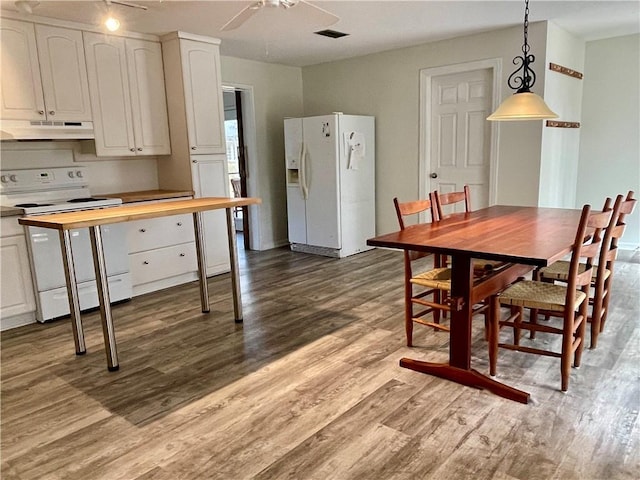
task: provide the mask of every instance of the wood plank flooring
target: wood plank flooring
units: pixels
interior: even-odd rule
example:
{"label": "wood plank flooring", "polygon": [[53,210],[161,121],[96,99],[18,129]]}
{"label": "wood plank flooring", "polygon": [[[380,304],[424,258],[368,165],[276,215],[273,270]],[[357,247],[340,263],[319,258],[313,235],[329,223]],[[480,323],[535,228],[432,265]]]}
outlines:
{"label": "wood plank flooring", "polygon": [[[560,392],[559,360],[500,350],[498,379],[532,394],[532,404],[523,405],[480,391],[398,367],[402,356],[442,362],[447,358],[448,334],[416,325],[413,349],[404,346],[402,256],[398,251],[376,250],[339,260],[291,252],[285,248],[264,252],[249,252],[240,259],[245,325],[234,325],[229,275],[210,278],[211,314],[201,314],[196,282],[136,298],[113,309],[121,368],[118,372],[107,372],[98,312],[83,315],[89,353],[76,358],[68,319],[28,326],[1,334],[1,475],[4,480],[17,479],[364,479],[637,479],[640,475],[640,252],[626,252],[618,262],[610,318],[597,350],[585,350],[582,368],[573,371],[568,393]],[[480,317],[473,331],[473,367],[488,372],[487,350]],[[540,333],[537,342],[549,341]]]}

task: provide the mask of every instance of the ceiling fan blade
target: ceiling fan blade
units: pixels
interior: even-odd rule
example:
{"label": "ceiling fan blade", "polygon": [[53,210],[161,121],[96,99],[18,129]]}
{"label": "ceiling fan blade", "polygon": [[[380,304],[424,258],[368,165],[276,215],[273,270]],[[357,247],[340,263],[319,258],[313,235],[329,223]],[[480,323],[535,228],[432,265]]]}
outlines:
{"label": "ceiling fan blade", "polygon": [[258,4],[253,4],[246,7],[237,14],[226,23],[219,29],[222,31],[228,31],[233,30],[241,26],[245,22],[259,10],[259,1]]}
{"label": "ceiling fan blade", "polygon": [[140,9],[144,10],[148,10],[148,7],[143,5],[136,4],[125,1],[115,0],[105,0],[105,3],[107,3],[107,5],[114,4],[128,7]]}
{"label": "ceiling fan blade", "polygon": [[321,24],[325,26],[329,26],[332,25],[340,20],[338,16],[324,9],[305,0],[299,0],[295,6],[295,7],[299,9],[304,10],[305,14],[308,18]]}

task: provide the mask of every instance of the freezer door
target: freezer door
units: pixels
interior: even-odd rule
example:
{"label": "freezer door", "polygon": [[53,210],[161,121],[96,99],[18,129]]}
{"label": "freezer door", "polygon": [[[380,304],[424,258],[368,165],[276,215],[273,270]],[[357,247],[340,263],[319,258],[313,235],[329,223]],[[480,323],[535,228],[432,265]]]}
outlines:
{"label": "freezer door", "polygon": [[290,243],[307,244],[307,231],[306,212],[305,201],[303,198],[302,193],[299,186],[287,186],[287,204],[288,226],[288,238]]}
{"label": "freezer door", "polygon": [[306,204],[307,244],[315,246],[337,249],[341,249],[340,214],[339,202],[340,190],[340,181],[338,173],[338,128],[337,115],[329,115],[303,118],[303,139],[306,153],[304,161],[304,177],[308,193]]}

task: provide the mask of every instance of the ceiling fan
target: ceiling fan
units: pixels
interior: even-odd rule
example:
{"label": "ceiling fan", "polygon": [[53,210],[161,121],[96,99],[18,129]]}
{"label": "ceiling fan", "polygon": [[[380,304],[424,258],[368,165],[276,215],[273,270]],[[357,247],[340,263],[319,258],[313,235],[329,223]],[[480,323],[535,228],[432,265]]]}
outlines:
{"label": "ceiling fan", "polygon": [[221,31],[226,31],[233,30],[239,27],[260,10],[266,7],[271,8],[281,8],[285,9],[294,8],[304,10],[305,16],[326,26],[332,25],[338,21],[339,17],[323,9],[304,0],[258,0],[258,1],[246,7],[237,14],[221,27]]}

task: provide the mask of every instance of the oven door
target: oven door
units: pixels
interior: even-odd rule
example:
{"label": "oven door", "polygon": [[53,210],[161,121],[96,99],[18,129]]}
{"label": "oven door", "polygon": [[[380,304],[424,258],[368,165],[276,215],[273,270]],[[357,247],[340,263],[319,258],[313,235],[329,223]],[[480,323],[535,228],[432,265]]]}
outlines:
{"label": "oven door", "polygon": [[[41,292],[66,286],[59,235],[57,230],[34,227],[28,227],[29,246],[37,291]],[[126,228],[124,224],[114,224],[101,227],[107,275],[110,276],[129,272],[128,253],[126,243]],[[91,246],[89,238],[89,229],[81,229],[71,230],[71,242],[76,278],[78,284],[95,279]]]}

